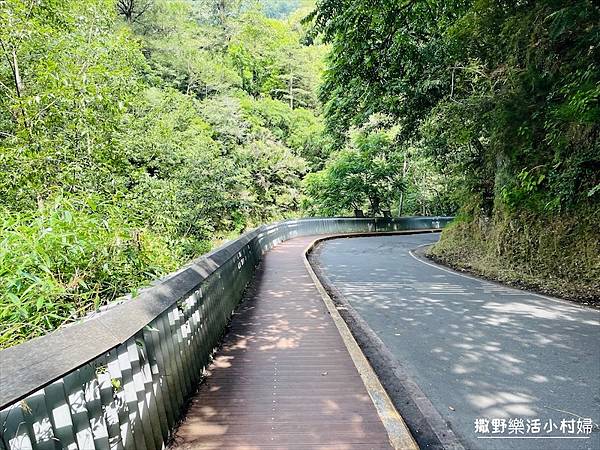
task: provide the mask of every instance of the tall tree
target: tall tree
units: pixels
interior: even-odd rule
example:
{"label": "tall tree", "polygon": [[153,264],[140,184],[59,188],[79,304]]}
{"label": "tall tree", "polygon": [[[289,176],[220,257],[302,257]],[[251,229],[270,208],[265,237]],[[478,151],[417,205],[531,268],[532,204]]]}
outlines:
{"label": "tall tree", "polygon": [[126,21],[133,23],[139,20],[143,14],[147,12],[151,8],[153,4],[153,0],[117,0],[116,5],[118,13],[125,18]]}

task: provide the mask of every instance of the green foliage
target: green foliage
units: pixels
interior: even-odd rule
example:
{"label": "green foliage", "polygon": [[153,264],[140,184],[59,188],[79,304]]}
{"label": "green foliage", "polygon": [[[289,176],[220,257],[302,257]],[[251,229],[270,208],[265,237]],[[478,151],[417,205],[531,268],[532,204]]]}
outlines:
{"label": "green foliage", "polygon": [[[420,129],[429,112],[443,94],[447,85],[445,80],[447,47],[444,43],[444,26],[466,9],[465,2],[430,2],[414,1],[400,2],[372,1],[325,0],[317,2],[317,8],[308,19],[313,24],[313,28],[331,47],[320,95],[324,108],[326,127],[333,148],[342,149],[350,138],[348,130],[369,122],[375,116],[382,113],[390,118],[397,131],[395,150],[406,163],[402,170],[405,176],[405,194],[402,200],[402,212],[410,214],[452,214],[456,208],[456,200],[448,188],[459,185],[458,181],[451,180],[448,171],[438,173],[436,155],[424,151]],[[438,148],[426,146],[429,150]]]}
{"label": "green foliage", "polygon": [[319,214],[328,215],[347,214],[368,205],[370,213],[374,215],[390,209],[392,203],[404,189],[404,183],[402,177],[402,164],[399,153],[395,152],[393,142],[396,130],[384,130],[375,126],[353,131],[350,146],[333,154],[322,171],[310,174],[306,177],[306,191],[309,198],[305,207]]}
{"label": "green foliage", "polygon": [[295,10],[300,7],[300,0],[262,0],[261,5],[265,14],[269,17],[276,18],[283,18],[287,16]]}
{"label": "green foliage", "polygon": [[319,168],[327,157],[329,148],[327,138],[324,134],[324,128],[320,117],[315,116],[314,111],[304,108],[297,108],[293,109],[288,105],[280,101],[267,97],[254,100],[245,96],[241,101],[240,105],[243,111],[243,115],[250,127],[250,132],[256,135],[260,135],[279,140],[283,142],[298,155],[306,159],[310,164],[312,168]]}
{"label": "green foliage", "polygon": [[323,128],[317,106],[317,89],[322,69],[323,45],[305,45],[306,29],[294,17],[284,20],[268,18],[250,2],[231,0],[216,2],[177,0],[148,0],[116,3],[111,0],[0,0],[0,322],[2,329],[0,347],[12,345],[72,321],[209,250],[213,244],[258,223],[298,215],[301,179],[310,166],[320,165],[325,157],[320,145]]}
{"label": "green foliage", "polygon": [[431,250],[432,256],[451,265],[520,286],[533,288],[549,294],[573,299],[598,302],[600,289],[600,244],[597,238],[597,224],[600,218],[597,210],[584,210],[575,215],[562,215],[549,218],[528,212],[512,213],[498,213],[491,219],[480,216],[463,216],[443,232],[440,242]]}
{"label": "green foliage", "polygon": [[247,168],[245,173],[247,190],[243,195],[246,207],[251,209],[253,217],[256,217],[260,224],[276,218],[289,217],[299,210],[300,180],[306,169],[306,163],[304,159],[293,154],[291,150],[283,145],[274,141],[264,140],[259,140],[246,145],[240,154],[243,165]]}
{"label": "green foliage", "polygon": [[600,51],[597,44],[600,37],[600,7],[589,0],[569,1],[512,1],[500,3],[489,0],[457,1],[408,1],[404,2],[331,0],[321,0],[312,16],[315,29],[332,45],[330,63],[321,92],[328,130],[336,137],[336,146],[341,147],[347,139],[345,130],[366,122],[373,113],[388,113],[401,127],[401,142],[419,148],[419,153],[438,162],[438,171],[462,180],[463,201],[491,215],[494,207],[554,213],[598,203],[599,134]]}
{"label": "green foliage", "polygon": [[187,257],[193,257],[207,250],[207,243],[217,231],[235,228],[233,211],[241,204],[237,199],[241,182],[234,160],[221,158],[221,144],[213,139],[213,129],[198,114],[198,103],[192,98],[173,90],[150,88],[138,100],[125,117],[121,133],[118,138],[122,153],[128,160],[126,201],[135,212],[136,219],[167,235],[178,237]]}
{"label": "green foliage", "polygon": [[0,347],[10,346],[32,336],[43,334],[64,323],[73,321],[99,306],[141,286],[148,280],[175,269],[182,258],[165,238],[140,224],[136,225],[127,220],[127,211],[98,196],[90,195],[82,198],[54,197],[46,199],[38,209],[28,212],[16,212],[3,208],[0,215],[0,288],[2,292],[0,307],[0,321],[2,328],[0,335]]}
{"label": "green foliage", "polygon": [[440,73],[446,71],[444,53],[446,49],[442,42],[444,24],[463,10],[465,1],[403,1],[391,2],[383,0],[322,0],[317,3],[317,9],[313,15],[315,28],[333,48],[329,58],[329,69],[326,73],[321,93],[325,108],[328,129],[337,139],[340,146],[345,139],[344,132],[352,126],[359,126],[375,113],[386,113],[396,118],[401,125],[404,137],[410,136],[421,118],[434,103],[444,88]]}
{"label": "green foliage", "polygon": [[[524,209],[550,214],[590,206],[590,199],[585,194],[598,183],[597,166],[600,162],[598,89],[600,85],[597,42],[600,35],[600,9],[586,1],[572,2],[539,2],[514,5],[509,8],[492,7],[486,2],[476,2],[471,11],[453,27],[450,41],[455,49],[456,66],[469,64],[478,68],[474,73],[458,78],[455,87],[459,100],[463,98],[484,114],[475,130],[477,139],[482,145],[481,156],[489,162],[485,176],[492,181],[488,189],[500,207],[507,206],[513,210]],[[483,46],[470,44],[476,34]],[[492,205],[490,200],[483,206],[489,211]]]}
{"label": "green foliage", "polygon": [[297,106],[313,108],[317,106],[316,92],[321,68],[321,60],[323,53],[319,46],[307,47],[302,46],[303,30],[290,27],[290,23],[266,18],[262,14],[251,11],[241,16],[239,27],[233,34],[228,47],[228,55],[240,78],[242,89],[255,98],[262,95],[268,95],[275,99],[284,100],[293,108]]}
{"label": "green foliage", "polygon": [[[18,6],[9,4],[7,9],[3,8],[0,24],[3,62],[0,68],[0,88],[4,92],[0,97],[0,123],[2,123],[0,193],[9,205],[34,206],[38,195],[43,191],[58,186],[64,186],[72,191],[113,193],[112,170],[122,162],[112,143],[112,138],[129,103],[140,90],[139,77],[146,64],[130,33],[114,24],[115,17],[102,9],[112,10],[107,2],[24,2],[31,5],[31,14],[21,11]],[[84,175],[94,173],[93,177]]]}
{"label": "green foliage", "polygon": [[[585,247],[597,253],[593,219],[600,209],[600,5],[589,0],[544,0],[540,1],[446,0],[320,0],[307,20],[331,48],[320,96],[324,104],[326,127],[337,150],[346,147],[350,137],[346,130],[366,124],[374,114],[387,114],[398,128],[397,147],[408,158],[405,205],[412,212],[452,213],[459,204],[464,220],[446,232],[438,248],[446,260],[462,266],[493,267],[496,275],[505,267],[514,273],[529,274],[538,281],[553,278],[571,283],[580,278],[582,290],[596,287],[598,260]],[[331,177],[323,173],[310,177],[309,193],[330,211],[348,208],[336,201],[339,186],[331,185]]]}

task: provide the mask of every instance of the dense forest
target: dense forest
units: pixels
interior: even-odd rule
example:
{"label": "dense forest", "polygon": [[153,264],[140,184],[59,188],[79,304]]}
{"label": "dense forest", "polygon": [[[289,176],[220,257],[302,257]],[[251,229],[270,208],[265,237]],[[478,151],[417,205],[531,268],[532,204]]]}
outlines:
{"label": "dense forest", "polygon": [[248,227],[299,214],[301,181],[306,172],[323,164],[323,129],[317,93],[326,47],[306,43],[307,27],[300,21],[312,10],[299,2],[266,1],[261,3],[227,0],[0,0],[0,239],[0,346],[7,346],[47,332],[129,292],[201,255],[222,239],[235,236]]}
{"label": "dense forest", "polygon": [[505,280],[515,280],[562,295],[586,299],[599,297],[600,247],[597,236],[600,190],[600,8],[591,1],[377,0],[0,0],[0,348],[50,331],[148,283],[250,227],[281,218],[316,215],[454,215],[458,217],[431,255],[446,263]]}

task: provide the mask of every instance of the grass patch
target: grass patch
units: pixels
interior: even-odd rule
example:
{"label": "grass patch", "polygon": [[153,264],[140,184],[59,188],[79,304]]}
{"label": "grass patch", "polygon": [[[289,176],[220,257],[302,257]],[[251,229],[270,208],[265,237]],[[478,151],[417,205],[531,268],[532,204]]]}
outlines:
{"label": "grass patch", "polygon": [[5,209],[0,211],[0,348],[5,348],[51,331],[66,323],[76,321],[95,309],[143,286],[151,280],[176,269],[185,259],[178,246],[151,230],[127,220],[128,214],[120,208],[90,196],[82,199],[57,198],[40,206],[36,211],[16,213]]}

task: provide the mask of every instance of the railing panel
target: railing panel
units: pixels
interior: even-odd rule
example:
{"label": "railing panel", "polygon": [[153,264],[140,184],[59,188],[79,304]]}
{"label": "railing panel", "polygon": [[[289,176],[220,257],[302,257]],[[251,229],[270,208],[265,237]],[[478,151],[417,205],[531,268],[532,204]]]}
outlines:
{"label": "railing panel", "polygon": [[120,402],[118,394],[115,390],[109,370],[108,361],[108,356],[99,358],[96,362],[96,375],[98,382],[99,393],[103,411],[103,415],[108,435],[109,448],[112,450],[123,450],[123,441],[121,435],[121,428],[119,420]]}
{"label": "railing panel", "polygon": [[181,408],[185,402],[188,391],[187,380],[185,376],[182,361],[182,352],[180,346],[180,340],[178,336],[177,324],[175,322],[174,314],[173,310],[177,308],[176,306],[172,306],[165,314],[163,320],[163,325],[167,334],[167,341],[170,345],[169,348],[171,356],[172,365],[175,371],[181,393],[181,398],[179,408]]}
{"label": "railing panel", "polygon": [[75,371],[64,377],[63,381],[65,391],[67,398],[77,445],[79,449],[93,449],[94,445],[91,427],[88,414],[87,403],[84,396],[83,385],[81,381],[79,371]]}
{"label": "railing panel", "polygon": [[124,380],[120,368],[118,351],[115,349],[109,353],[107,361],[108,371],[110,375],[109,381],[113,391],[114,405],[117,415],[120,431],[120,446],[124,449],[136,449],[135,443],[133,435],[132,424],[129,419],[129,411],[124,389]]}
{"label": "railing panel", "polygon": [[45,388],[44,393],[46,404],[50,417],[49,417],[53,428],[55,437],[60,441],[62,449],[73,450],[77,449],[76,439],[69,406],[63,380],[62,379],[54,382]]}
{"label": "railing panel", "polygon": [[163,351],[163,358],[165,359],[167,370],[166,376],[171,384],[171,397],[173,401],[173,411],[176,412],[180,410],[184,400],[184,392],[182,389],[182,385],[178,370],[173,342],[168,319],[165,315],[158,318],[155,325],[159,332],[159,339],[161,343]]}
{"label": "railing panel", "polygon": [[158,449],[162,448],[162,438],[160,434],[160,425],[158,419],[158,414],[151,389],[147,390],[147,385],[151,385],[151,376],[146,379],[146,375],[143,370],[143,363],[142,361],[145,356],[145,344],[143,340],[143,333],[139,333],[127,342],[127,354],[130,364],[132,372],[134,389],[136,394],[141,423],[144,429],[144,434],[147,442],[153,440],[148,447]]}
{"label": "railing panel", "polygon": [[122,390],[124,394],[124,401],[127,406],[128,416],[128,421],[131,426],[136,449],[140,450],[145,449],[154,449],[151,437],[151,433],[147,433],[144,424],[142,415],[143,411],[139,403],[134,381],[133,370],[130,359],[128,349],[131,339],[124,344],[117,347],[117,359],[121,374]]}
{"label": "railing panel", "polygon": [[8,408],[0,412],[0,423],[7,429],[12,431],[9,435],[5,435],[2,440],[4,448],[8,450],[16,450],[18,449],[29,450],[33,449],[32,436],[33,438],[33,430],[30,429],[24,417],[25,406],[21,403],[12,405]]}
{"label": "railing panel", "polygon": [[44,390],[40,390],[26,398],[20,405],[23,413],[24,424],[27,430],[33,430],[33,435],[31,439],[36,449],[49,450],[60,449],[59,441],[55,438],[49,414],[46,406]]}
{"label": "railing panel", "polygon": [[202,346],[200,339],[200,327],[198,310],[199,306],[199,295],[197,290],[189,297],[185,303],[185,313],[187,317],[187,321],[190,331],[189,344],[190,352],[192,356],[194,377],[193,380],[195,386],[200,379],[201,379],[203,371],[203,367],[200,350]]}
{"label": "railing panel", "polygon": [[170,394],[168,387],[168,383],[160,346],[157,341],[157,336],[158,330],[149,325],[143,329],[144,340],[146,347],[146,361],[144,365],[144,370],[149,373],[151,380],[149,387],[152,391],[160,423],[160,427],[163,443],[169,438],[171,428],[176,422],[174,414],[169,400]]}
{"label": "railing panel", "polygon": [[91,430],[93,436],[94,448],[98,450],[109,448],[109,436],[103,411],[99,385],[96,373],[96,365],[88,364],[79,369],[79,374],[83,389],[84,399],[88,413]]}

